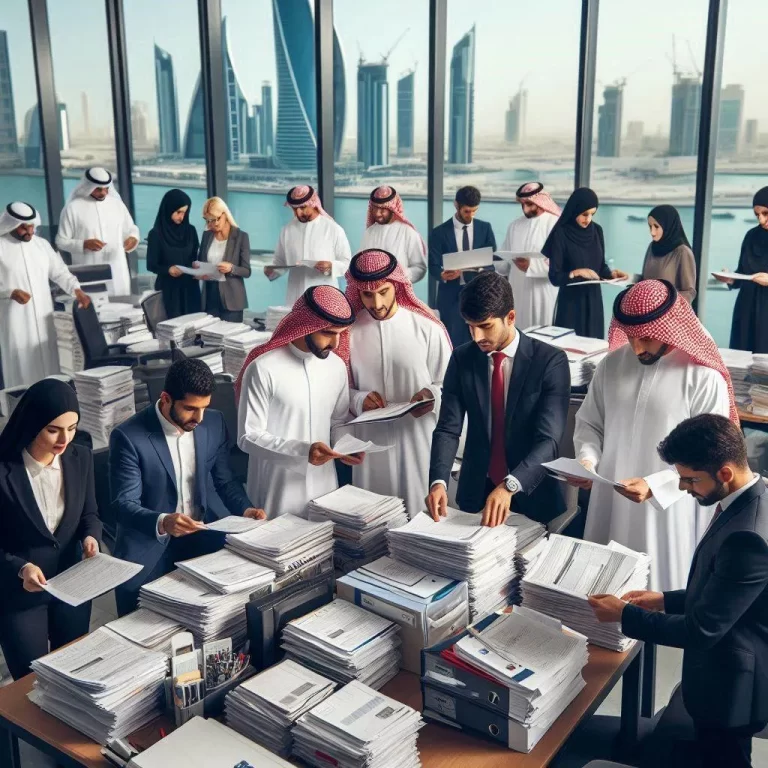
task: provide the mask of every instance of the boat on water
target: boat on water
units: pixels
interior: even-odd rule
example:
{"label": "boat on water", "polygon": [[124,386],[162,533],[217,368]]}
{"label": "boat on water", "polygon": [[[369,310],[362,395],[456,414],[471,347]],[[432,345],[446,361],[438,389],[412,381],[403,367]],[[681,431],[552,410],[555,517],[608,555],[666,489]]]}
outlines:
{"label": "boat on water", "polygon": [[634,222],[645,222],[647,221],[647,217],[640,216],[632,214],[628,214],[630,215],[627,215],[627,221]]}
{"label": "boat on water", "polygon": [[713,212],[712,215],[712,219],[731,220],[735,219],[735,214],[728,212]]}

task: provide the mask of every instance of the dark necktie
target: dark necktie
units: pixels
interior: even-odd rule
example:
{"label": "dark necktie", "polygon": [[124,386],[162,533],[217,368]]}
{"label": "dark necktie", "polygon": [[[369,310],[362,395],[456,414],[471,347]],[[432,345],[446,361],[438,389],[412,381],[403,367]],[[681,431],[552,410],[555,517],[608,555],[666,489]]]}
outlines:
{"label": "dark necktie", "polygon": [[507,474],[507,464],[505,452],[505,430],[504,377],[502,364],[506,355],[502,352],[496,352],[492,353],[493,361],[493,368],[491,388],[491,454],[489,470],[489,476],[493,484],[497,486],[503,482]]}
{"label": "dark necktie", "polygon": [[468,226],[463,224],[462,230],[463,228],[462,243],[462,251],[466,251],[470,250],[470,247],[468,231]]}

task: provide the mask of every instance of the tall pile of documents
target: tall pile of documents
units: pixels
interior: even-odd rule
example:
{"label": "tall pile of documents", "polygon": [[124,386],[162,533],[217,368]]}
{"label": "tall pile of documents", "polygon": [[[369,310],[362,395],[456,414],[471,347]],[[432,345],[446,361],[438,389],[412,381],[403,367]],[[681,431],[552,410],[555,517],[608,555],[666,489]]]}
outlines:
{"label": "tall pile of documents", "polygon": [[271,520],[260,521],[259,525],[251,530],[241,534],[231,534],[226,536],[226,548],[250,560],[273,570],[279,575],[300,567],[330,559],[333,552],[333,523],[329,521],[319,522],[308,521],[295,515],[287,514]]}
{"label": "tall pile of documents", "polygon": [[200,331],[200,337],[205,346],[209,346],[223,347],[225,339],[251,330],[251,326],[241,322],[231,322],[220,320],[217,322],[203,327]]}
{"label": "tall pile of documents", "polygon": [[164,689],[167,663],[165,655],[143,649],[103,627],[75,642],[32,662],[31,667],[38,677],[30,699],[44,710],[102,745],[111,738],[121,738],[139,729],[161,714],[164,703]]}
{"label": "tall pile of documents", "polygon": [[307,506],[308,518],[313,521],[331,520],[334,524],[335,549],[334,554],[335,566],[345,573],[387,554],[387,542],[386,533],[388,529],[402,526],[408,522],[403,501],[397,497],[380,495],[348,484],[312,501]]}
{"label": "tall pile of documents", "polygon": [[197,312],[158,322],[156,329],[156,338],[167,343],[173,342],[180,347],[192,344],[199,333],[207,326],[220,322],[218,318],[203,312]]}
{"label": "tall pile of documents", "polygon": [[252,595],[269,592],[269,585],[253,591],[249,589],[231,594],[222,594],[185,575],[182,571],[177,570],[141,587],[139,602],[140,607],[147,608],[177,622],[193,633],[200,643],[229,636],[233,638],[233,648],[240,646],[247,635],[246,619],[244,607]]}
{"label": "tall pile of documents", "polygon": [[520,583],[534,560],[542,550],[546,535],[546,526],[518,513],[511,513],[507,519],[506,524],[515,528],[516,532],[516,550],[514,556],[515,574],[510,591],[510,603],[517,606],[521,601]]}
{"label": "tall pile of documents", "polygon": [[283,630],[282,645],[289,657],[338,682],[345,683],[357,679],[377,690],[397,674],[400,664],[398,626],[392,622],[351,603],[337,599],[304,616],[290,621]]}
{"label": "tall pile of documents", "polygon": [[170,639],[176,634],[185,631],[184,627],[175,621],[145,608],[139,608],[133,612],[106,624],[106,628],[137,645],[145,649],[163,653],[168,657],[171,653]]}
{"label": "tall pile of documents", "polygon": [[275,577],[275,572],[246,559],[235,553],[225,549],[189,560],[177,562],[177,568],[193,579],[221,594],[231,594],[244,591],[250,591],[273,584]]}
{"label": "tall pile of documents", "polygon": [[225,712],[227,726],[285,758],[291,754],[292,739],[291,730],[297,719],[332,694],[336,686],[332,681],[293,661],[286,659],[251,678],[226,695]]}
{"label": "tall pile of documents", "polygon": [[64,373],[71,376],[77,371],[83,370],[85,365],[84,352],[75,327],[71,302],[66,309],[54,311],[54,323],[60,370]]}
{"label": "tall pile of documents", "polygon": [[522,582],[523,605],[561,620],[577,631],[586,635],[590,642],[617,651],[626,651],[635,642],[622,634],[620,623],[602,623],[598,621],[587,599],[590,594],[610,594],[620,597],[629,591],[646,589],[651,561],[648,555],[632,551],[613,541],[606,546],[559,535],[551,535],[543,552]]}
{"label": "tall pile of documents", "polygon": [[406,525],[388,531],[389,550],[392,557],[441,576],[468,583],[471,620],[476,620],[509,604],[516,574],[514,556],[517,546],[517,531],[513,525],[503,525],[491,528],[481,525],[481,516],[448,508],[447,515],[437,523],[426,513],[418,514]]}
{"label": "tall pile of documents", "polygon": [[608,352],[609,346],[606,340],[579,336],[569,329],[558,328],[553,326],[531,328],[526,331],[527,335],[563,350],[567,354],[571,378],[571,387],[578,387],[588,386],[591,381],[598,363],[605,357]]}
{"label": "tall pile of documents", "polygon": [[103,366],[74,373],[74,380],[81,413],[79,427],[90,433],[94,440],[107,444],[113,429],[135,414],[134,384],[132,368],[125,366]]}
{"label": "tall pile of documents", "polygon": [[421,765],[416,744],[419,730],[424,724],[417,711],[358,682],[353,681],[299,718],[293,733],[294,739],[293,754],[310,765],[326,768],[330,763],[345,768],[417,768]]}
{"label": "tall pile of documents", "polygon": [[285,306],[271,306],[266,309],[265,330],[272,333],[282,319],[291,312],[291,307]]}
{"label": "tall pile of documents", "polygon": [[234,377],[238,376],[250,351],[254,348],[269,341],[272,334],[268,332],[258,331],[252,328],[245,332],[226,337],[224,341],[224,371]]}
{"label": "tall pile of documents", "polygon": [[753,354],[749,351],[721,348],[719,350],[731,377],[736,404],[746,409],[751,402],[749,377],[753,364]]}
{"label": "tall pile of documents", "polygon": [[517,606],[512,613],[490,615],[466,632],[426,651],[422,681],[424,718],[492,736],[509,748],[529,753],[585,685],[582,672],[588,661],[587,639],[548,616]]}

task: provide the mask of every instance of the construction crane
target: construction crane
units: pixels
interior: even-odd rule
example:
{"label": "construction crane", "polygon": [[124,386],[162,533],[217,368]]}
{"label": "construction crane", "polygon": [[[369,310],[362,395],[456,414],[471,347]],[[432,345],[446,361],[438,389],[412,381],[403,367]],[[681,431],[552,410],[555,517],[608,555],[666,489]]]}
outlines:
{"label": "construction crane", "polygon": [[676,81],[682,76],[682,71],[677,67],[676,50],[676,40],[674,34],[672,37],[672,58],[667,53],[666,55],[668,59],[672,65],[673,73]]}
{"label": "construction crane", "polygon": [[693,69],[699,79],[702,77],[702,73],[698,66],[696,59],[693,52],[692,46],[690,40],[687,40],[687,45]]}
{"label": "construction crane", "polygon": [[403,31],[390,48],[387,53],[382,55],[382,62],[386,64],[389,58],[399,44],[406,35],[410,30],[410,26]]}

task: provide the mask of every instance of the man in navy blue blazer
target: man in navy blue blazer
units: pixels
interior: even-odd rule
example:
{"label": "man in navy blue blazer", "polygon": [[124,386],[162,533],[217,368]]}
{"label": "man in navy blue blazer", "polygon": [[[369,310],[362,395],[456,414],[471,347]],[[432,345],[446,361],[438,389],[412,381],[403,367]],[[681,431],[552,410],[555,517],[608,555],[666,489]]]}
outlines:
{"label": "man in navy blue blazer", "polygon": [[118,525],[115,556],[144,565],[144,570],[116,590],[117,609],[120,616],[135,610],[141,586],[172,570],[175,562],[219,550],[224,544],[224,535],[204,529],[204,524],[217,518],[210,505],[214,490],[231,514],[255,518],[265,518],[264,511],[253,508],[240,483],[233,478],[228,463],[230,444],[223,416],[219,411],[207,410],[216,382],[209,367],[200,359],[184,359],[170,365],[160,399],[115,429],[111,435],[109,464],[111,497]]}
{"label": "man in navy blue blazer", "polygon": [[449,220],[438,226],[431,233],[429,239],[428,267],[430,276],[438,282],[437,305],[441,320],[448,330],[454,348],[471,340],[467,326],[459,311],[459,297],[462,287],[476,277],[478,273],[443,269],[443,254],[489,247],[496,249],[496,240],[490,223],[475,218],[481,202],[481,192],[473,186],[464,186],[457,191],[454,204],[456,212]]}

